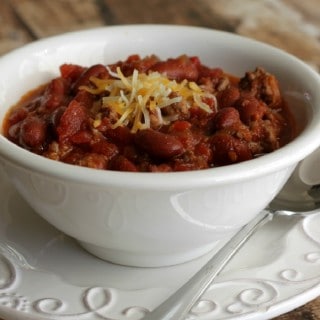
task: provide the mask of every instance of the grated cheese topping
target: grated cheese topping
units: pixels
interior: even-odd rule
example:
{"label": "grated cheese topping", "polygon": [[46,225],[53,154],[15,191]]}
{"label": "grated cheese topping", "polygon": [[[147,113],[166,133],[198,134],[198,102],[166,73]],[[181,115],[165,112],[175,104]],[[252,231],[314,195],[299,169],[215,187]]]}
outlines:
{"label": "grated cheese topping", "polygon": [[[125,77],[118,66],[115,73],[108,68],[108,72],[114,78],[106,79],[101,79],[94,77],[90,78],[91,83],[96,87],[83,86],[80,88],[96,95],[102,95],[101,108],[108,108],[117,115],[113,128],[124,125],[129,127],[133,132],[151,127],[152,118],[156,117],[159,124],[167,124],[177,119],[178,115],[170,115],[169,117],[165,111],[167,107],[172,106],[176,108],[190,108],[195,105],[208,113],[213,113],[212,109],[205,101],[209,99],[213,100],[215,108],[217,108],[217,101],[214,95],[205,91],[194,82],[190,82],[186,80],[179,82],[169,79],[164,75],[157,72],[143,73],[139,73],[138,70],[134,70],[132,76]],[[96,127],[100,126],[101,120],[98,112],[93,124]]]}

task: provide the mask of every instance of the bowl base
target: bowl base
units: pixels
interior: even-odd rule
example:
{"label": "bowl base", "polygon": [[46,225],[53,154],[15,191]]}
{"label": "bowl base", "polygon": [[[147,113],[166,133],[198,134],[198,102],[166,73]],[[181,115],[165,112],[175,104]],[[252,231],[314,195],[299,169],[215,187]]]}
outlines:
{"label": "bowl base", "polygon": [[116,249],[112,249],[99,246],[84,242],[79,241],[79,244],[87,251],[93,255],[105,261],[121,265],[133,267],[162,267],[171,266],[187,262],[200,257],[212,251],[212,254],[215,254],[223,244],[222,241],[214,242],[191,251],[184,252],[180,253],[174,252],[170,254],[164,254],[142,253],[123,251]]}

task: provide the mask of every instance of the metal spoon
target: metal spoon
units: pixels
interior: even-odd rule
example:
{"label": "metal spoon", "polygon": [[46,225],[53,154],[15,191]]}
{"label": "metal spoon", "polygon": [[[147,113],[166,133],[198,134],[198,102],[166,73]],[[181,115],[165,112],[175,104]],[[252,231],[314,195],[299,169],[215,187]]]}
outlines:
{"label": "metal spoon", "polygon": [[[263,225],[278,215],[285,216],[290,216],[305,217],[319,212],[320,204],[320,184],[313,185],[309,185],[304,182],[306,180],[299,176],[301,164],[298,167],[276,199],[271,202],[267,209],[263,210],[259,215],[245,226],[237,233],[187,282],[172,295],[154,310],[146,315],[142,320],[184,320],[186,315],[212,282],[247,240]],[[293,192],[293,190],[297,191],[293,198],[288,197],[288,192]],[[309,211],[301,211],[303,208]]]}

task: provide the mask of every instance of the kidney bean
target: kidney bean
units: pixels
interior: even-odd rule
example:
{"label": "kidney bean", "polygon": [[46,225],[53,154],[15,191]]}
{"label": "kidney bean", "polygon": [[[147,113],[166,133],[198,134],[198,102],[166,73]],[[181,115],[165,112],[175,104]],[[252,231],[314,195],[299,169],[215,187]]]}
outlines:
{"label": "kidney bean", "polygon": [[183,129],[185,130],[177,130],[175,126],[171,125],[168,132],[170,135],[178,139],[183,146],[184,150],[193,150],[196,144],[197,145],[198,144],[202,137],[191,130],[191,126],[188,128]]}
{"label": "kidney bean", "polygon": [[182,144],[179,139],[174,136],[160,132],[150,129],[147,129],[136,132],[138,133],[135,135],[135,143],[139,149],[144,151],[153,157],[158,158],[165,159],[169,159],[173,157],[181,154],[184,152],[184,148]]}
{"label": "kidney bean", "polygon": [[248,97],[241,97],[237,103],[236,107],[239,112],[241,121],[249,126],[251,122],[253,122],[259,120],[263,118],[267,111],[267,106],[262,102],[253,97],[248,96]]}
{"label": "kidney bean", "polygon": [[82,104],[86,109],[91,109],[94,101],[94,99],[93,95],[86,91],[80,90],[76,95],[74,99],[75,100]]}
{"label": "kidney bean", "polygon": [[232,107],[240,97],[240,92],[238,88],[234,86],[230,86],[224,90],[219,92],[217,97],[219,106],[221,108]]}
{"label": "kidney bean", "polygon": [[109,74],[105,66],[101,64],[97,64],[92,66],[85,71],[83,73],[77,80],[74,84],[73,86],[73,90],[77,91],[78,90],[80,86],[89,85],[90,85],[90,78],[93,77],[98,77],[101,79],[110,77],[109,76]]}
{"label": "kidney bean", "polygon": [[20,135],[19,139],[21,144],[29,148],[33,149],[37,149],[41,148],[43,143],[45,142],[46,136],[47,125],[45,121],[35,116],[29,116],[22,121],[20,128]]}
{"label": "kidney bean", "polygon": [[146,73],[152,66],[158,62],[159,62],[159,58],[157,56],[153,55],[147,56],[141,59],[139,55],[130,55],[125,61],[116,63],[117,64],[110,65],[111,70],[115,70],[118,65],[121,69],[122,73],[126,76],[132,75],[132,74],[135,69],[139,71],[141,73]]}
{"label": "kidney bean", "polygon": [[[221,68],[210,68],[206,66],[202,65],[200,65],[199,70],[199,78],[204,78],[209,79],[214,82],[218,79],[222,77],[224,72],[223,71]],[[198,79],[201,81],[204,81],[202,80]]]}
{"label": "kidney bean", "polygon": [[238,110],[232,107],[228,107],[226,108],[220,109],[216,114],[213,119],[213,128],[214,130],[218,130],[230,127],[240,123],[240,116]]}
{"label": "kidney bean", "polygon": [[91,132],[87,130],[81,130],[79,131],[70,137],[70,141],[75,144],[78,145],[90,145],[91,139],[92,141],[93,136]]}
{"label": "kidney bean", "polygon": [[170,59],[163,61],[157,63],[151,67],[151,70],[164,74],[170,79],[180,81],[186,79],[190,81],[196,81],[199,76],[199,72],[197,64],[192,61],[191,59],[184,55],[174,59]]}
{"label": "kidney bean", "polygon": [[44,108],[45,109],[51,112],[53,110],[64,104],[66,96],[67,86],[65,81],[61,78],[55,78],[57,79],[53,79],[47,87],[43,98],[42,107],[40,110]]}
{"label": "kidney bean", "polygon": [[138,170],[134,163],[125,157],[121,155],[118,155],[120,156],[116,156],[111,162],[110,165],[110,169],[113,170],[122,171],[133,172],[137,172]]}
{"label": "kidney bean", "polygon": [[103,133],[106,137],[116,144],[118,144],[122,146],[131,144],[133,141],[133,137],[134,137],[129,128],[124,126],[120,126],[113,129],[109,128],[106,129]]}
{"label": "kidney bean", "polygon": [[73,64],[62,64],[60,67],[60,72],[62,77],[71,81],[72,82],[76,81],[82,74],[85,70],[85,68],[81,66]]}
{"label": "kidney bean", "polygon": [[19,122],[26,118],[28,114],[28,112],[27,108],[23,107],[19,108],[17,108],[13,109],[8,118],[8,121],[10,126]]}
{"label": "kidney bean", "polygon": [[92,145],[91,147],[93,152],[96,153],[105,155],[109,160],[119,153],[119,150],[117,146],[116,145],[105,140],[100,140]]}
{"label": "kidney bean", "polygon": [[181,120],[178,120],[171,124],[170,129],[171,132],[175,132],[184,131],[190,129],[192,125],[190,122]]}
{"label": "kidney bean", "polygon": [[212,136],[211,141],[213,160],[214,165],[230,164],[247,160],[252,159],[252,155],[247,143],[245,141],[238,139],[227,133],[221,132],[223,133],[218,133]]}
{"label": "kidney bean", "polygon": [[62,141],[70,137],[75,134],[82,129],[83,122],[84,123],[87,119],[87,114],[84,107],[78,102],[76,100],[72,100],[61,117],[60,120],[59,124],[57,128],[57,132],[59,137],[59,140]]}

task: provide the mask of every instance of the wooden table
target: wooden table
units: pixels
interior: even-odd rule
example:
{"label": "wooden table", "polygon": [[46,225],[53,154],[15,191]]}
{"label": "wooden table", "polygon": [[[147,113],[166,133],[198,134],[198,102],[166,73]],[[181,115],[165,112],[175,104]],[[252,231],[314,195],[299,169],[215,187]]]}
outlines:
{"label": "wooden table", "polygon": [[[320,71],[320,0],[280,0],[276,1],[264,0],[171,0],[33,0],[0,0],[0,55],[37,39],[69,31],[92,28],[105,25],[140,23],[163,23],[193,25],[225,30],[255,38],[281,48],[297,56],[313,66],[316,70]],[[291,312],[276,318],[278,320],[315,320],[320,319],[320,297]]]}

